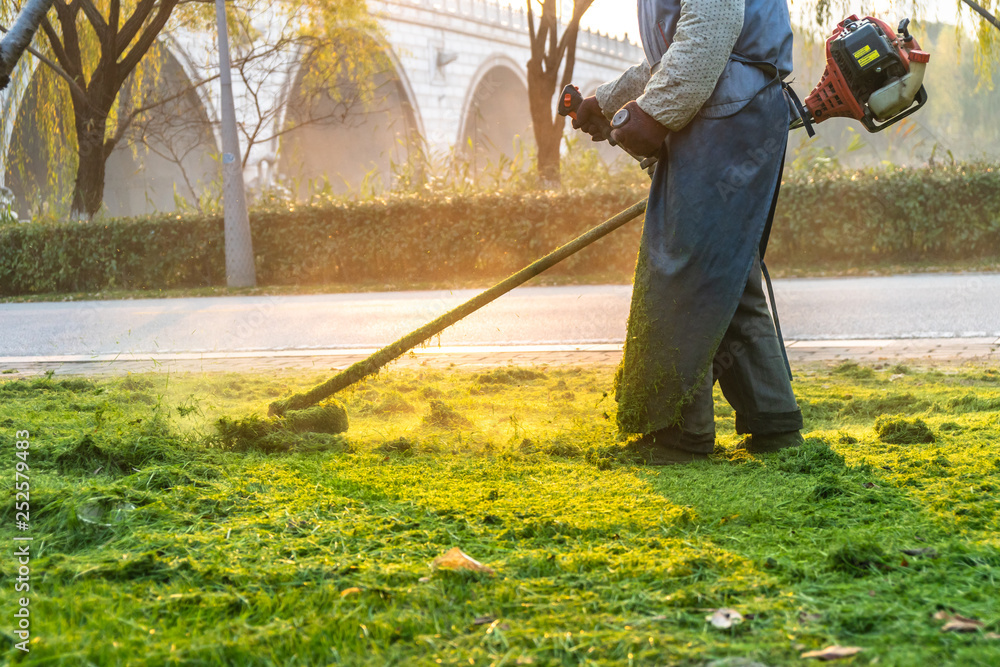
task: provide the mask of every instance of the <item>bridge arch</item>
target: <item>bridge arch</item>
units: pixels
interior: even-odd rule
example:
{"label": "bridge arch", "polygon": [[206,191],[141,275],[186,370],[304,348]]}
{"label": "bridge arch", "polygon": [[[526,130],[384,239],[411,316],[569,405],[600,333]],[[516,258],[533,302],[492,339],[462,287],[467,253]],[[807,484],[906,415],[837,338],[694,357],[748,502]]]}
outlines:
{"label": "bridge arch", "polygon": [[491,162],[495,164],[504,156],[511,158],[534,143],[531,125],[526,74],[523,67],[507,55],[495,53],[483,60],[470,82],[461,116],[462,120],[457,139],[458,154],[471,161],[474,172],[478,171]]}
{"label": "bridge arch", "polygon": [[[201,99],[195,90],[189,88],[192,83],[178,59],[161,42],[159,70],[154,89],[161,100],[181,95],[144,115],[106,161],[104,212],[110,216],[132,216],[176,209],[177,194],[193,204],[204,186],[216,180],[218,170],[213,157],[217,152],[212,126]],[[17,96],[10,99],[9,127],[4,130],[3,176],[5,185],[13,191],[18,212],[23,216],[31,213],[31,201],[42,207],[60,203],[71,194],[73,173],[59,166],[61,160],[46,147],[35,110],[44,86],[51,88],[43,79],[57,76],[45,67],[35,67],[25,72]],[[55,120],[61,137],[70,137],[73,120],[70,114]],[[128,95],[128,83],[119,95]]]}
{"label": "bridge arch", "polygon": [[368,35],[384,58],[383,68],[375,73],[372,100],[363,100],[358,86],[341,76],[335,84],[321,91],[308,91],[304,79],[310,74],[308,58],[304,58],[291,79],[280,123],[279,139],[273,147],[276,154],[278,174],[299,198],[306,198],[324,179],[332,192],[339,193],[366,188],[376,191],[391,189],[394,185],[395,174],[414,157],[423,135],[423,125],[415,94],[400,60],[388,43]]}
{"label": "bridge arch", "polygon": [[32,57],[22,57],[11,76],[11,81],[7,88],[0,93],[0,149],[0,186],[6,186],[6,165],[16,119],[25,95],[38,67],[38,61]]}
{"label": "bridge arch", "polygon": [[[166,36],[160,41],[180,67],[190,82],[194,82],[210,78],[216,72],[207,71],[205,67],[197,65],[195,53],[198,49],[190,44],[171,36]],[[200,103],[202,110],[211,121],[210,125],[214,138],[214,142],[220,154],[222,145],[221,124],[217,122],[221,115],[220,110],[216,103],[215,95],[219,90],[218,82],[214,81],[196,87],[194,91]]]}
{"label": "bridge arch", "polygon": [[[221,175],[217,157],[221,151],[216,134],[215,110],[211,104],[207,89],[212,83],[192,88],[197,74],[186,62],[180,50],[161,42],[162,63],[156,89],[167,98],[182,92],[181,97],[156,108],[136,130],[137,135],[131,141],[133,148],[125,144],[119,145],[108,159],[105,188],[105,208],[110,216],[122,216],[175,210],[177,194],[191,205],[196,205],[200,194],[213,187],[221,187]],[[135,144],[141,138],[142,145]]]}

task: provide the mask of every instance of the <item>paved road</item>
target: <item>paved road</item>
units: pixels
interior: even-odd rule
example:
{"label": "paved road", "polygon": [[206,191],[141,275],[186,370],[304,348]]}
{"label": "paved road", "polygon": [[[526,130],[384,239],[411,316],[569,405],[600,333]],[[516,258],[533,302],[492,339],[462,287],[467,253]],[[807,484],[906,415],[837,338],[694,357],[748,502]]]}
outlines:
{"label": "paved road", "polygon": [[[0,357],[137,354],[150,355],[183,352],[228,352],[274,350],[307,350],[380,347],[472,296],[475,291],[453,291],[262,297],[228,297],[0,305]],[[775,282],[779,310],[786,340],[1000,337],[1000,274],[929,275],[836,279],[789,279]],[[441,345],[534,345],[620,343],[623,339],[630,292],[629,286],[521,287],[442,334]]]}

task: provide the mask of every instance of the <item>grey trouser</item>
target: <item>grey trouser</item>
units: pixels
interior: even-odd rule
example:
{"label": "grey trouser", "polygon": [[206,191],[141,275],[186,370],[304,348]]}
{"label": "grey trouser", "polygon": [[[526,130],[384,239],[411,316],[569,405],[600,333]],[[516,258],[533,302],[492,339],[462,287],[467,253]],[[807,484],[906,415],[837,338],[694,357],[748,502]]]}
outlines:
{"label": "grey trouser", "polygon": [[725,397],[736,411],[736,433],[765,435],[793,431],[803,428],[802,417],[792,390],[780,344],[764,293],[759,259],[755,259],[746,285],[734,315],[715,355],[712,370],[706,377],[701,388],[682,409],[681,445],[693,451],[708,452],[713,451],[715,436],[713,386],[717,380]]}

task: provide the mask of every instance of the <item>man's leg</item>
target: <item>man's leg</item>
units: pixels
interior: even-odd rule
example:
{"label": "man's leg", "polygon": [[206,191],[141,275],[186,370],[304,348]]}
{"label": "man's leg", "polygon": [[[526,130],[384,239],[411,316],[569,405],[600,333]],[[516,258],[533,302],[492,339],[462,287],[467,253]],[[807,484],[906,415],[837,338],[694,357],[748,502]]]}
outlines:
{"label": "man's leg", "polygon": [[789,381],[780,344],[765,298],[759,260],[755,260],[741,300],[714,359],[713,372],[726,398],[736,411],[736,428],[738,433],[751,435],[750,449],[761,451],[780,448],[801,442],[802,417]]}
{"label": "man's leg", "polygon": [[714,449],[715,441],[714,406],[713,392],[714,380],[710,371],[699,388],[681,410],[681,420],[678,424],[643,435],[634,445],[633,449],[645,459],[648,464],[659,465],[690,462],[707,459]]}

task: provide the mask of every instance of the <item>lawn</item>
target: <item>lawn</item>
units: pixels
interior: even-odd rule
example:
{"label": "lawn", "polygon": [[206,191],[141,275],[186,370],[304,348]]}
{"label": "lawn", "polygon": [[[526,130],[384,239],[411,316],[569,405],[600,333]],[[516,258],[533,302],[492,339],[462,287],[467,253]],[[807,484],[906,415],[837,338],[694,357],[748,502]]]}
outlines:
{"label": "lawn", "polygon": [[[50,665],[432,665],[801,665],[801,654],[833,645],[863,649],[837,665],[1000,665],[1000,373],[992,369],[874,369],[850,364],[796,369],[795,385],[806,420],[807,444],[796,450],[753,457],[738,449],[730,407],[717,395],[719,445],[710,462],[654,469],[633,461],[615,440],[611,368],[395,369],[341,394],[352,426],[344,435],[280,432],[259,439],[218,435],[218,417],[264,416],[269,402],[327,378],[312,374],[147,375],[108,379],[46,378],[0,380],[4,540],[31,535],[30,593],[14,593],[17,562],[9,546],[2,559],[5,661]],[[15,464],[25,462],[30,479],[30,531],[15,531]],[[30,595],[30,654],[15,649],[13,613],[22,595]],[[492,569],[492,573],[430,566],[453,546]],[[707,621],[719,609],[735,609],[743,620],[725,629]],[[28,450],[16,449],[17,431],[30,431]]]}

